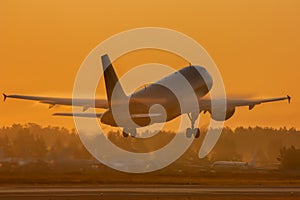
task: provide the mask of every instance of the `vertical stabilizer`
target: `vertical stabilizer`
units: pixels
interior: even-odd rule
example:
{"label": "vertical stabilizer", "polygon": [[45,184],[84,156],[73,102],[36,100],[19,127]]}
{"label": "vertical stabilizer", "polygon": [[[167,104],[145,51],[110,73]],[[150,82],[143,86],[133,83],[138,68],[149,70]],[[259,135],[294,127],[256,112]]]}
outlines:
{"label": "vertical stabilizer", "polygon": [[101,57],[102,65],[104,74],[104,78],[105,82],[107,97],[109,104],[110,107],[111,105],[111,101],[113,93],[114,91],[114,100],[122,100],[126,98],[127,98],[127,96],[124,91],[121,85],[113,67],[108,55],[106,54],[102,56]]}

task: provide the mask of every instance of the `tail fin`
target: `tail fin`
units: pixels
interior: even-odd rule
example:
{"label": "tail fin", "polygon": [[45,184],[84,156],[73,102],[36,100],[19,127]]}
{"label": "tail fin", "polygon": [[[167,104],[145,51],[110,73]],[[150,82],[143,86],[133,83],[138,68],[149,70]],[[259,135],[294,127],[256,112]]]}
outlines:
{"label": "tail fin", "polygon": [[101,57],[102,65],[103,69],[105,82],[106,90],[109,106],[110,108],[111,104],[111,102],[113,91],[114,93],[114,97],[121,100],[125,98],[127,98],[127,96],[124,91],[115,72],[111,62],[108,55],[106,54],[102,56]]}

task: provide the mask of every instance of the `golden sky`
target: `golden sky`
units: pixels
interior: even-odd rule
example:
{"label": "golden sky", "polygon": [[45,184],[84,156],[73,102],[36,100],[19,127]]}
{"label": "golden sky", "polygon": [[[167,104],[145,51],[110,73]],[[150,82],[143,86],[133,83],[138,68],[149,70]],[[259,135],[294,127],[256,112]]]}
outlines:
{"label": "golden sky", "polygon": [[[288,94],[292,96],[292,104],[288,105],[285,101],[256,106],[251,112],[246,107],[237,109],[236,114],[225,124],[232,127],[245,126],[300,127],[300,93],[299,89],[300,61],[299,57],[300,47],[300,1],[294,0],[281,1],[277,0],[227,1],[220,0],[212,1],[198,1],[194,0],[178,1],[163,1],[159,0],[145,1],[132,0],[126,1],[119,0],[101,1],[22,0],[10,0],[0,2],[0,68],[0,91],[9,94],[20,94],[50,96],[71,97],[75,77],[80,65],[89,52],[100,42],[117,33],[134,28],[152,26],[174,29],[193,38],[207,50],[217,65],[222,75],[227,93],[237,96],[246,97],[278,97]],[[51,117],[52,112],[69,111],[70,109],[63,107],[56,107],[49,110],[46,105],[31,102],[16,100],[9,100],[4,103],[0,101],[0,126],[8,126],[14,123],[21,123],[34,122],[42,125],[73,126],[73,119]],[[121,74],[135,66],[118,61],[115,68]],[[177,65],[178,69],[184,66],[182,62]],[[123,65],[122,70],[118,69]]]}

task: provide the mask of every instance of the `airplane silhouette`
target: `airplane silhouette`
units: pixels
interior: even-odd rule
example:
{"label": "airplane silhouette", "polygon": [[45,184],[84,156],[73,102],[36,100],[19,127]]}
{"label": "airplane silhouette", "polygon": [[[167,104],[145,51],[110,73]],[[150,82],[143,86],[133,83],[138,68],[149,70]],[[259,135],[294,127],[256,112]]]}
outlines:
{"label": "airplane silhouette", "polygon": [[[110,60],[108,55],[106,54],[101,56],[102,65],[103,69],[107,96],[107,99],[82,99],[62,98],[20,95],[9,95],[3,94],[4,101],[8,98],[12,98],[37,101],[48,104],[50,109],[55,105],[78,106],[83,108],[83,113],[55,113],[52,115],[61,116],[92,117],[100,118],[101,123],[116,127],[123,127],[123,136],[127,137],[130,133],[131,137],[136,135],[136,128],[169,121],[183,114],[187,114],[192,125],[186,129],[186,136],[190,138],[193,134],[197,139],[200,134],[199,128],[195,128],[195,122],[201,112],[210,112],[211,118],[217,121],[224,121],[232,117],[235,112],[236,107],[248,106],[251,111],[256,105],[269,102],[287,100],[290,104],[291,96],[286,96],[277,98],[259,99],[226,99],[226,110],[225,115],[221,113],[212,113],[212,104],[210,99],[202,98],[211,90],[213,83],[212,78],[205,68],[200,66],[192,65],[183,68],[147,86],[129,95],[126,95]],[[183,84],[179,84],[182,77],[184,77],[192,89],[189,93],[185,93],[182,99],[180,99],[183,104],[188,105],[183,109],[177,97],[168,86],[170,85],[178,88],[179,91],[188,91]],[[126,105],[126,109],[129,110],[129,115],[123,115],[123,112],[118,112],[116,117],[112,110]],[[106,110],[102,113],[87,113],[86,110],[93,107]],[[162,106],[149,112],[151,107],[158,104]],[[196,96],[197,105],[191,104],[191,99]]]}

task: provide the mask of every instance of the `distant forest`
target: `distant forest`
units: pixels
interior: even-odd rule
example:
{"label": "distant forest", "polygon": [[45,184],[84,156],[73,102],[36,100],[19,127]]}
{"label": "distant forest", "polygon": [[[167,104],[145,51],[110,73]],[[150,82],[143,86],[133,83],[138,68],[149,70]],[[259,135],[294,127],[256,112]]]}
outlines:
{"label": "distant forest", "polygon": [[[197,155],[205,133],[202,133],[200,139],[195,139],[189,150],[185,153],[181,159],[188,161],[207,163],[211,163],[217,160],[250,161],[256,156],[258,165],[265,166],[275,164],[279,164],[283,167],[288,168],[292,165],[300,167],[300,132],[294,128],[287,129],[285,128],[276,129],[272,128],[252,127],[247,128],[239,127],[235,129],[231,129],[227,127],[223,129],[222,135],[213,150],[206,159],[200,160]],[[82,144],[76,131],[54,126],[42,127],[32,122],[27,124],[15,124],[9,127],[4,127],[0,129],[0,159],[3,160],[8,158],[49,160],[70,160],[74,159],[89,160],[93,159]],[[164,145],[174,137],[174,132],[163,132],[149,139],[130,138],[123,138],[120,132],[109,132],[106,136],[118,146],[131,151],[144,152],[159,148]],[[290,164],[291,160],[296,163]]]}

